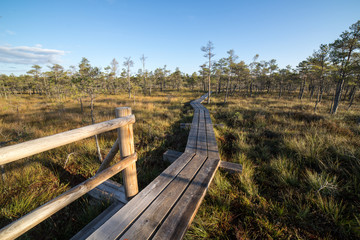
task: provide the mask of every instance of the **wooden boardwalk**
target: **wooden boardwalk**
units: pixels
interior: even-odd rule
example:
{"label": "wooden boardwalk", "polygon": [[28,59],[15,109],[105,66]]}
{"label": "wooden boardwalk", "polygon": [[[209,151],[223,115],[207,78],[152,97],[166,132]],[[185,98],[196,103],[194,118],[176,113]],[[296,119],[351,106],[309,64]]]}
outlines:
{"label": "wooden boardwalk", "polygon": [[194,109],[194,115],[185,152],[153,181],[120,209],[116,208],[116,202],[110,209],[108,213],[104,213],[93,221],[86,227],[73,237],[73,239],[182,239],[193,219],[220,163],[220,158],[213,128],[209,112],[201,103],[207,96],[207,94],[200,98],[191,102],[191,105]]}

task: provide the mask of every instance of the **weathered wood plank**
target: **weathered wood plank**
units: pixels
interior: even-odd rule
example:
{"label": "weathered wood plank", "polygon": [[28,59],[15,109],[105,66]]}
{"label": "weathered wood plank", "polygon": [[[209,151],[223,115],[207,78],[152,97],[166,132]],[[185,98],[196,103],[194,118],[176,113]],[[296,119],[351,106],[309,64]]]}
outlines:
{"label": "weathered wood plank", "polygon": [[[128,124],[117,129],[120,154],[121,158],[122,159],[134,153],[135,152],[133,132],[133,124]],[[136,166],[136,162],[126,168],[122,173],[125,190],[127,199],[130,199],[135,196],[138,192],[138,186]],[[132,114],[131,107],[119,107],[115,109],[116,118],[119,118],[129,116]]]}
{"label": "weathered wood plank", "polygon": [[163,155],[163,160],[172,163],[177,159],[184,153],[182,152],[180,152],[172,150],[168,149],[170,150],[167,150]]}
{"label": "weathered wood plank", "polygon": [[179,198],[188,185],[196,174],[206,159],[206,156],[196,155],[189,163],[159,196],[145,211],[127,231],[119,238],[124,240],[127,239],[148,239],[156,229],[166,215]]}
{"label": "weathered wood plank", "polygon": [[208,139],[207,141],[208,147],[208,154],[209,158],[220,159],[220,156],[218,150],[218,146],[216,140],[215,134],[212,123],[211,118],[206,108],[205,114],[206,126],[207,135]]}
{"label": "weathered wood plank", "polygon": [[194,179],[181,198],[176,204],[166,219],[160,227],[152,239],[182,239],[191,223],[202,201],[218,167],[219,163],[219,159],[208,159],[204,164]]}
{"label": "weathered wood plank", "polygon": [[103,224],[115,213],[121,209],[124,205],[125,204],[120,202],[116,201],[115,202],[111,204],[108,208],[94,219],[82,229],[75,235],[70,239],[73,240],[81,240],[85,239],[93,232]]}
{"label": "weathered wood plank", "polygon": [[195,153],[196,149],[196,144],[198,132],[199,116],[199,110],[195,110],[194,112],[193,119],[191,127],[188,138],[186,147],[185,152],[194,153]]}
{"label": "weathered wood plank", "polygon": [[133,222],[148,206],[179,173],[188,163],[193,157],[195,153],[184,153],[178,159],[165,170],[154,180],[144,189],[138,194],[119,211],[115,213],[112,217],[107,220],[105,224],[104,224],[93,232],[87,239],[116,239]]}
{"label": "weathered wood plank", "polygon": [[91,196],[97,199],[102,200],[109,200],[111,201],[116,200],[121,202],[125,204],[128,202],[126,196],[124,186],[113,181],[109,179],[89,192],[87,193]]}
{"label": "weathered wood plank", "polygon": [[13,239],[19,236],[35,226],[58,211],[84,195],[91,190],[119,172],[137,160],[137,155],[135,154],[130,156],[118,163],[110,167],[105,170],[82,183],[67,191],[59,196],[36,209],[12,223],[6,226],[0,230],[0,239],[4,240],[7,239]]}
{"label": "weathered wood plank", "polygon": [[[125,206],[111,217],[90,235],[86,239],[117,239],[120,235],[120,239],[148,239],[155,233],[155,239],[179,239],[183,237],[196,212],[219,165],[220,159],[212,123],[208,110],[200,104],[207,97],[207,93],[200,98],[190,103],[194,110],[194,115],[189,135],[185,153],[148,186],[136,196]],[[190,158],[185,160],[185,154],[191,154]],[[206,160],[209,153],[213,157]],[[166,217],[170,210],[170,215]],[[164,224],[160,225],[163,220]],[[168,170],[173,167],[170,172]],[[179,212],[174,214],[174,211]],[[166,225],[170,227],[163,227]]]}
{"label": "weathered wood plank", "polygon": [[240,164],[230,162],[222,161],[220,163],[220,168],[221,168],[231,173],[241,173],[242,171],[242,165]]}
{"label": "weathered wood plank", "polygon": [[204,112],[202,109],[200,112],[199,120],[198,133],[196,152],[196,154],[207,156],[207,141],[206,130],[206,126]]}
{"label": "weathered wood plank", "polygon": [[135,115],[129,115],[131,116],[111,120],[68,131],[45,137],[10,146],[0,148],[0,165],[8,163],[27,157],[49,150],[71,143],[111,130],[134,123],[135,121]]}
{"label": "weathered wood plank", "polygon": [[180,129],[186,129],[191,128],[192,123],[180,123]]}

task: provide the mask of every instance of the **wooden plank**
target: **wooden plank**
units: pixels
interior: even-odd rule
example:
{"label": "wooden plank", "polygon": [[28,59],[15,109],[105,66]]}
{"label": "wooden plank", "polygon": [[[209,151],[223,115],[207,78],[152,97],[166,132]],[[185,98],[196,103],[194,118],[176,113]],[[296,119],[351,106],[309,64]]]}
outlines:
{"label": "wooden plank", "polygon": [[202,110],[201,109],[199,119],[198,134],[196,152],[196,154],[199,154],[207,156],[207,145],[206,128],[206,124],[205,122],[204,111]]}
{"label": "wooden plank", "polygon": [[193,157],[195,153],[184,153],[178,159],[165,170],[154,180],[144,189],[138,194],[119,211],[112,216],[107,222],[93,232],[87,239],[116,239],[148,206],[169,184],[189,162]]}
{"label": "wooden plank", "polygon": [[220,159],[220,156],[218,150],[218,146],[216,141],[215,132],[214,134],[213,124],[212,124],[210,115],[208,111],[205,111],[206,128],[207,134],[208,153],[209,158]]}
{"label": "wooden plank", "polygon": [[88,194],[93,197],[100,200],[109,200],[111,201],[116,200],[121,202],[125,204],[126,203],[128,202],[126,196],[124,186],[113,181],[109,179],[89,192]]}
{"label": "wooden plank", "polygon": [[124,205],[125,204],[120,202],[116,201],[115,202],[111,204],[108,208],[99,215],[88,224],[75,235],[70,239],[73,240],[81,240],[85,239],[93,232],[103,224],[115,213],[121,209]]}
{"label": "wooden plank", "polygon": [[180,129],[187,129],[191,128],[192,123],[180,123]]}
{"label": "wooden plank", "polygon": [[199,102],[195,102],[197,103],[194,103],[194,107],[200,110],[203,110],[204,108]]}
{"label": "wooden plank", "polygon": [[163,160],[172,163],[177,159],[184,153],[182,152],[180,152],[172,150],[168,149],[170,150],[167,150],[163,155]]}
{"label": "wooden plank", "polygon": [[206,156],[200,155],[196,155],[191,161],[179,174],[159,196],[145,211],[127,231],[119,238],[123,240],[128,239],[149,239],[153,233],[170,210],[185,190],[188,185],[201,167],[203,163],[206,159]]}
{"label": "wooden plank", "polygon": [[194,153],[195,153],[196,149],[196,144],[198,132],[199,116],[199,110],[195,110],[194,113],[194,114],[191,127],[188,138],[186,147],[185,152]]}
{"label": "wooden plank", "polygon": [[221,168],[231,173],[241,173],[242,171],[242,165],[240,164],[230,162],[222,161],[220,163],[220,168]]}
{"label": "wooden plank", "polygon": [[135,121],[135,115],[129,115],[131,116],[111,120],[68,131],[45,137],[10,146],[0,148],[0,165],[12,162],[26,157],[65,145],[71,143],[111,130],[134,123]]}
{"label": "wooden plank", "polygon": [[211,182],[218,167],[219,163],[219,159],[208,159],[198,173],[179,201],[177,203],[163,223],[158,230],[152,239],[154,240],[167,239],[182,239],[191,223],[202,201]]}
{"label": "wooden plank", "polygon": [[6,226],[0,230],[0,239],[4,240],[7,239],[13,239],[21,235],[38,224],[52,215],[64,207],[68,205],[82,196],[91,190],[119,172],[124,169],[131,164],[136,161],[138,155],[134,154],[135,155],[130,156],[118,163],[110,167],[105,170],[82,183],[67,191],[59,196],[36,209],[12,223]]}

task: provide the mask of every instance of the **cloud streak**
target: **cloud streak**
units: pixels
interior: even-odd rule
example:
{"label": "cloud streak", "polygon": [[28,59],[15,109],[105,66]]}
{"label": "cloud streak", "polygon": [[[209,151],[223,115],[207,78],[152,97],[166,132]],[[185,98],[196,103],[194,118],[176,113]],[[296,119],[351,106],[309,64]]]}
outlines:
{"label": "cloud streak", "polygon": [[16,35],[16,33],[15,32],[10,30],[6,30],[6,33],[9,35]]}
{"label": "cloud streak", "polygon": [[26,64],[48,64],[48,63],[52,64],[60,62],[60,57],[65,55],[65,51],[52,49],[46,49],[39,45],[33,46],[35,47],[23,46],[14,47],[10,46],[0,46],[0,63]]}

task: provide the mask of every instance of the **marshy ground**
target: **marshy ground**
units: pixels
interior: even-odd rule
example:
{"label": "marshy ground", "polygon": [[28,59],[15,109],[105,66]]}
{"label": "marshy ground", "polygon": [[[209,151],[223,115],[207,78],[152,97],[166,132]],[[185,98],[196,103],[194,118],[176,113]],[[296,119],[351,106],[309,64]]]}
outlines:
{"label": "marshy ground", "polygon": [[[225,127],[216,127],[216,135],[222,160],[243,164],[243,173],[230,174],[218,171],[185,239],[355,239],[360,237],[360,107],[357,103],[348,111],[342,109],[334,116],[328,115],[329,103],[325,98],[320,105],[317,114],[313,113],[313,103],[307,99],[299,100],[292,96],[286,96],[281,99],[266,94],[250,98],[235,94],[223,105],[223,95],[214,95],[211,105],[204,104],[210,111],[214,123],[222,123]],[[84,140],[18,161],[5,166],[6,178],[0,185],[0,228],[95,174],[99,166],[94,138]],[[192,121],[192,109],[187,103],[203,94],[199,92],[156,92],[153,96],[137,97],[136,104],[125,95],[96,96],[95,113],[96,123],[114,118],[114,107],[131,106],[136,118],[134,128],[136,152],[140,155],[137,164],[140,189],[145,187],[169,165],[162,161],[162,154],[168,149],[183,151],[186,145],[188,130],[180,129],[180,123]],[[89,101],[84,101],[84,112],[81,112],[79,101],[70,98],[61,102],[38,96],[19,95],[0,100],[0,141],[3,146],[22,142],[91,124]],[[72,236],[110,204],[94,202],[87,197],[83,197],[22,236],[23,239],[66,239]],[[106,155],[116,138],[116,130],[99,136],[102,154]],[[121,174],[112,178],[121,183]]]}

